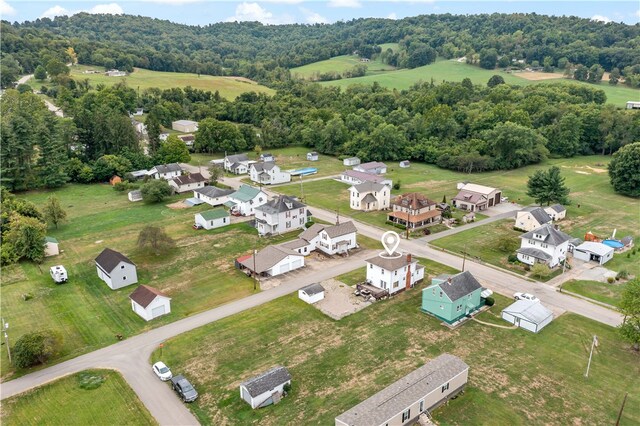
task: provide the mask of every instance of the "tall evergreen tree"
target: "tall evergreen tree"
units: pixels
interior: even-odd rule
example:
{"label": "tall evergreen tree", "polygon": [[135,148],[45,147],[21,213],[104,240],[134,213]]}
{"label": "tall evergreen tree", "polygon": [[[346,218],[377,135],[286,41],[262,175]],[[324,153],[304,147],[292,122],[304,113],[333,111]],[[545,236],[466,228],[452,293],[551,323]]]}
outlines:
{"label": "tall evergreen tree", "polygon": [[67,150],[61,134],[62,128],[54,120],[53,115],[49,115],[46,124],[41,125],[38,133],[39,135],[40,155],[38,160],[39,172],[39,176],[41,184],[48,188],[55,188],[63,186],[69,179],[66,173],[65,167],[68,160]]}
{"label": "tall evergreen tree", "polygon": [[564,185],[565,178],[560,175],[560,170],[557,166],[553,166],[546,171],[538,170],[529,178],[527,184],[528,190],[527,195],[533,198],[537,203],[541,205],[545,204],[549,205],[552,203],[568,204],[568,199],[569,189]]}

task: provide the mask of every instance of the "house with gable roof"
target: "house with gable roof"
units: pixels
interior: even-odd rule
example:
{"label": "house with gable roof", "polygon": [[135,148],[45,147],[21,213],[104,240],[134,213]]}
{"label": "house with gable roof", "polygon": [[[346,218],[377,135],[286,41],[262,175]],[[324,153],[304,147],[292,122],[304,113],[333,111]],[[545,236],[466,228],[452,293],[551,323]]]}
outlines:
{"label": "house with gable roof", "polygon": [[438,223],[442,220],[441,212],[437,207],[437,203],[431,200],[419,193],[408,193],[397,196],[391,203],[393,211],[388,216],[388,220],[406,227],[407,225],[411,229],[417,229]]}
{"label": "house with gable roof", "polygon": [[243,154],[229,155],[225,156],[223,164],[224,170],[236,174],[246,174],[249,170],[249,166],[251,162],[248,157],[244,152]]}
{"label": "house with gable roof", "polygon": [[515,228],[528,232],[538,228],[544,225],[552,223],[552,219],[542,207],[528,207],[517,212],[515,219]]}
{"label": "house with gable roof", "polygon": [[274,246],[268,246],[254,254],[246,255],[236,259],[236,264],[240,269],[244,269],[254,274],[267,277],[275,276],[304,267],[304,257],[303,255],[283,246],[272,245]]}
{"label": "house with gable roof", "polygon": [[236,191],[229,189],[224,189],[213,186],[206,186],[201,188],[194,190],[194,197],[201,200],[214,207],[221,205],[228,201],[228,196]]}
{"label": "house with gable roof", "polygon": [[208,180],[200,173],[190,173],[192,174],[178,176],[173,178],[168,181],[169,185],[174,188],[177,193],[182,193],[192,191],[196,189],[204,187]]}
{"label": "house with gable roof", "polygon": [[260,184],[267,185],[286,183],[291,181],[291,176],[289,173],[281,171],[280,167],[273,162],[257,162],[251,164],[249,168],[249,174],[252,181]]}
{"label": "house with gable roof", "polygon": [[132,310],[146,321],[149,321],[160,316],[168,314],[171,312],[170,302],[171,298],[164,293],[152,287],[144,285],[140,285],[134,292],[130,294],[129,299],[131,300]]}
{"label": "house with gable roof", "polygon": [[430,314],[450,324],[454,323],[469,314],[478,310],[483,304],[481,299],[481,295],[483,288],[477,280],[468,270],[454,275],[444,274],[436,277],[432,279],[432,284],[422,290],[422,311]]}
{"label": "house with gable roof", "polygon": [[240,384],[240,395],[243,400],[250,404],[253,409],[264,407],[273,404],[278,403],[283,395],[285,385],[290,385],[292,377],[287,369],[282,366],[277,366],[259,375],[245,381]]}
{"label": "house with gable roof", "polygon": [[311,251],[318,250],[328,255],[343,254],[347,253],[351,250],[358,247],[357,242],[357,230],[353,222],[349,221],[335,225],[314,224],[300,234],[298,239],[283,244],[281,245],[305,255],[309,254]]}
{"label": "house with gable roof", "polygon": [[390,257],[376,256],[366,260],[366,271],[367,282],[373,286],[387,291],[390,295],[403,290],[411,288],[424,278],[424,266],[418,264],[417,260],[413,259],[411,254],[401,255],[398,253],[394,253]]}
{"label": "house with gable roof", "polygon": [[256,227],[260,235],[271,235],[284,233],[303,228],[307,221],[307,214],[308,210],[306,205],[300,202],[295,198],[284,195],[281,195],[255,208]]}
{"label": "house with gable roof", "polygon": [[353,170],[362,172],[366,173],[377,174],[375,175],[385,174],[387,171],[387,165],[381,162],[377,162],[369,162],[360,164],[353,167]]}
{"label": "house with gable roof", "polygon": [[484,210],[500,203],[502,193],[499,189],[471,183],[459,184],[459,193],[451,200],[454,207],[472,212]]}
{"label": "house with gable roof", "polygon": [[147,175],[152,177],[155,179],[162,179],[169,180],[182,175],[183,168],[177,163],[169,163],[171,164],[159,165],[155,166],[147,172]]}
{"label": "house with gable roof", "polygon": [[561,231],[551,224],[546,224],[536,229],[521,235],[520,234],[521,246],[517,251],[517,256],[518,260],[526,264],[531,265],[538,263],[542,263],[552,268],[558,265],[566,259],[569,243],[572,237]]}
{"label": "house with gable roof", "polygon": [[123,254],[109,248],[105,248],[95,259],[95,261],[98,277],[106,283],[113,291],[129,285],[137,283],[137,274],[136,265]]}
{"label": "house with gable roof", "polygon": [[545,212],[551,217],[553,221],[558,221],[563,219],[566,217],[566,213],[567,211],[565,207],[560,204],[553,204],[555,205],[548,206],[544,208]]}
{"label": "house with gable roof", "polygon": [[268,201],[268,197],[266,193],[260,189],[249,185],[243,184],[238,190],[228,195],[228,200],[223,204],[230,209],[232,214],[247,216],[253,215],[256,208],[264,204]]}
{"label": "house with gable roof", "polygon": [[390,205],[391,193],[391,187],[381,183],[365,182],[360,184],[351,186],[349,189],[350,195],[350,205],[351,209],[365,211],[370,211],[388,209]]}

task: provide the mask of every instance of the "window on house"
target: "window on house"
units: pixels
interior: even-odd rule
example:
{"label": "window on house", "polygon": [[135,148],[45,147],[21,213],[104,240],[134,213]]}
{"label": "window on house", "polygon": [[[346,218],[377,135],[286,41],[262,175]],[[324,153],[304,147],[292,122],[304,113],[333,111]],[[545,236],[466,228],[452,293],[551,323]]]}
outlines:
{"label": "window on house", "polygon": [[123,265],[121,265],[121,269],[124,269],[126,267]]}
{"label": "window on house", "polygon": [[432,288],[432,293],[435,297],[436,291],[435,287],[433,290]]}
{"label": "window on house", "polygon": [[373,264],[368,265],[370,266],[370,269],[373,269]]}
{"label": "window on house", "polygon": [[122,279],[123,279],[123,281],[127,279],[126,275],[125,277],[124,275]]}
{"label": "window on house", "polygon": [[419,411],[422,412],[424,411],[424,400],[421,400],[419,406]]}
{"label": "window on house", "polygon": [[442,298],[443,297],[443,293],[441,290],[439,293],[439,297]]}
{"label": "window on house", "polygon": [[444,310],[444,307],[441,303],[440,308],[442,310]]}
{"label": "window on house", "polygon": [[403,412],[402,417],[402,421],[403,423],[409,420],[410,418],[410,409],[407,409],[407,410]]}
{"label": "window on house", "polygon": [[446,383],[446,384],[442,386],[441,391],[443,393],[447,390],[449,389],[449,383]]}
{"label": "window on house", "polygon": [[394,273],[394,275],[398,276],[397,275],[397,271],[398,273],[397,269]]}

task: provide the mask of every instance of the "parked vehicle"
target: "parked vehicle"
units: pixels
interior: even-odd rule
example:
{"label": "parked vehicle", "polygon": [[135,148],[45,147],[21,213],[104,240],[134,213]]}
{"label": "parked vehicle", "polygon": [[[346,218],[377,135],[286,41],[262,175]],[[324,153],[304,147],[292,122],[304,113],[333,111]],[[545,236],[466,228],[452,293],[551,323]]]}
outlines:
{"label": "parked vehicle", "polygon": [[50,269],[50,274],[52,278],[57,284],[61,284],[67,282],[68,278],[67,272],[64,266],[62,265],[55,265],[57,266],[52,266]]}
{"label": "parked vehicle", "polygon": [[196,224],[194,223],[192,227],[194,228],[192,229],[199,230],[204,229],[202,225]]}
{"label": "parked vehicle", "polygon": [[197,392],[187,379],[183,375],[179,375],[171,378],[172,387],[184,402],[192,402],[196,400],[198,396]]}
{"label": "parked vehicle", "polygon": [[153,364],[152,369],[155,374],[161,379],[159,380],[165,381],[169,380],[172,378],[172,374],[170,369],[161,361],[160,361]]}
{"label": "parked vehicle", "polygon": [[522,300],[539,301],[539,299],[535,296],[531,294],[527,293],[517,292],[514,295],[514,299],[517,300]]}

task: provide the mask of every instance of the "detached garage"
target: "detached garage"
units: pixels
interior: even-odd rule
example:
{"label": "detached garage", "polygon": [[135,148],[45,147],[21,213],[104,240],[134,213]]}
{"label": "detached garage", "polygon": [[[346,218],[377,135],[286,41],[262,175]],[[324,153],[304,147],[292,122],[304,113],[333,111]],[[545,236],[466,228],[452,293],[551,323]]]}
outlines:
{"label": "detached garage", "polygon": [[321,284],[317,283],[313,283],[300,289],[298,293],[299,298],[309,304],[312,304],[324,299],[325,289]]}
{"label": "detached garage", "polygon": [[553,320],[553,313],[538,301],[522,300],[518,300],[503,310],[501,315],[503,319],[519,327],[532,332],[537,333]]}
{"label": "detached garage", "polygon": [[594,261],[601,265],[612,259],[614,252],[614,248],[604,244],[596,242],[587,241],[575,247],[573,251],[574,258],[587,262]]}
{"label": "detached garage", "polygon": [[171,298],[162,292],[146,285],[140,285],[129,297],[131,300],[133,311],[147,321],[149,321],[162,315],[169,314],[171,310],[170,305]]}
{"label": "detached garage", "polygon": [[282,246],[269,246],[253,255],[249,255],[236,259],[236,263],[237,267],[256,273],[262,276],[276,276],[304,267],[304,256],[297,252]]}

